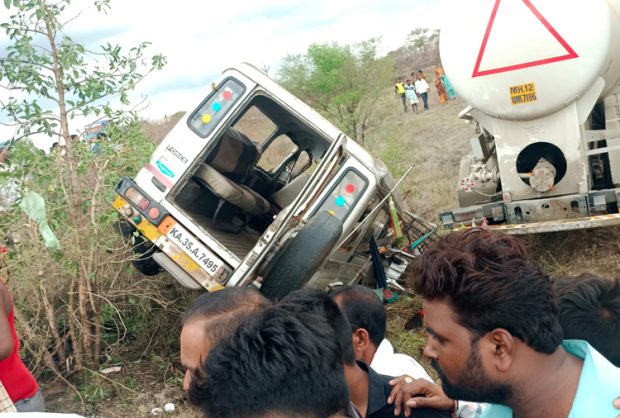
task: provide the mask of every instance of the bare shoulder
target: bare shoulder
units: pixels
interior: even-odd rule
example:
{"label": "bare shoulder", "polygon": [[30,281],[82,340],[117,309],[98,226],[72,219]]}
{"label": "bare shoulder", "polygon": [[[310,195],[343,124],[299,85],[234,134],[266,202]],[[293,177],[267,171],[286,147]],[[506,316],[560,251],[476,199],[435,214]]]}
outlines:
{"label": "bare shoulder", "polygon": [[8,315],[12,307],[12,299],[7,287],[2,278],[0,276],[0,308],[4,313]]}

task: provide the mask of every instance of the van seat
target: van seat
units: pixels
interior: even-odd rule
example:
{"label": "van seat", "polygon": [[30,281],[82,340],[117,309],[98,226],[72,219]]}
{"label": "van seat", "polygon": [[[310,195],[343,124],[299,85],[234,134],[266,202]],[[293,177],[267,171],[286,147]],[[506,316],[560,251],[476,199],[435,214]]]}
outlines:
{"label": "van seat", "polygon": [[215,147],[206,158],[205,162],[219,172],[235,182],[241,183],[246,179],[251,171],[256,165],[261,155],[257,145],[253,142],[244,134],[233,128],[229,128],[222,136]]}
{"label": "van seat", "polygon": [[257,193],[248,187],[234,182],[219,172],[214,168],[207,164],[202,164],[195,174],[195,178],[198,182],[212,191],[218,197],[238,207],[250,215],[261,215],[270,211],[271,206],[269,202]]}
{"label": "van seat", "polygon": [[300,174],[284,186],[279,190],[273,194],[273,201],[282,209],[291,204],[301,191],[303,187],[309,179],[311,177],[305,172]]}

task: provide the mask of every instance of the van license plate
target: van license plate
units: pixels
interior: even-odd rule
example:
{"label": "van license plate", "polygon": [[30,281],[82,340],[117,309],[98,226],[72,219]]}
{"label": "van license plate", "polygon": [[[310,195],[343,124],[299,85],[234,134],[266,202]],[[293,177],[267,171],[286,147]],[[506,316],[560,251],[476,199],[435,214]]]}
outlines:
{"label": "van license plate", "polygon": [[218,258],[186,230],[177,224],[171,227],[166,236],[177,245],[206,271],[213,276],[218,276],[223,268],[223,262]]}

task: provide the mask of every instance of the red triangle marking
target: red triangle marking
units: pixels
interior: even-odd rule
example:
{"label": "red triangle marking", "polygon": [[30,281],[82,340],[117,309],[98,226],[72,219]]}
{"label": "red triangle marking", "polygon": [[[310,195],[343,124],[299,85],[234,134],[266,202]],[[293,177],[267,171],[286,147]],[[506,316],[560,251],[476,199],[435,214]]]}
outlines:
{"label": "red triangle marking", "polygon": [[489,22],[487,26],[479,53],[476,62],[472,77],[476,77],[521,69],[551,63],[576,58],[579,56],[572,48],[541,14],[533,5],[530,0],[522,0],[523,2],[543,25],[563,47],[568,54],[559,56],[502,67],[480,71],[480,66],[493,25],[501,0],[496,0]]}

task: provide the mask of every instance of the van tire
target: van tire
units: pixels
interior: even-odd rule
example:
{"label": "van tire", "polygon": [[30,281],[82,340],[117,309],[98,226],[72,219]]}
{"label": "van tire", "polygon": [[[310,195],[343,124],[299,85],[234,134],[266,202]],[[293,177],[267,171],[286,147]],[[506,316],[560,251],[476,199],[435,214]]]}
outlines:
{"label": "van tire", "polygon": [[300,231],[297,235],[292,238],[285,244],[283,249],[275,256],[266,270],[260,290],[263,295],[272,300],[279,300],[291,292],[305,286],[310,280],[317,270],[329,255],[341,236],[343,227],[342,221],[326,212],[321,212],[313,217]]}
{"label": "van tire", "polygon": [[[136,229],[133,225],[123,220],[120,220],[117,225],[118,229],[125,241],[131,245],[136,258],[131,261],[133,267],[145,276],[155,276],[163,271],[162,267],[151,257],[158,249],[141,235],[134,236]],[[132,245],[131,240],[133,236],[135,242]]]}
{"label": "van tire", "polygon": [[139,253],[141,258],[131,261],[134,268],[142,274],[146,276],[154,276],[160,274],[163,270],[161,266],[153,259],[152,255],[157,251],[154,246],[153,246],[144,253]]}

